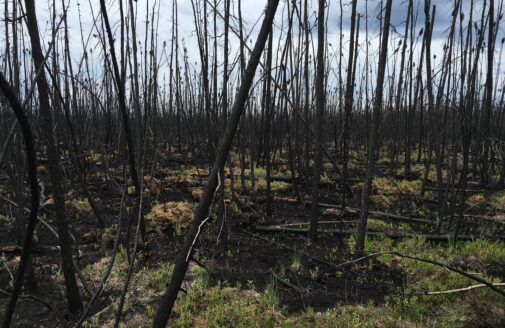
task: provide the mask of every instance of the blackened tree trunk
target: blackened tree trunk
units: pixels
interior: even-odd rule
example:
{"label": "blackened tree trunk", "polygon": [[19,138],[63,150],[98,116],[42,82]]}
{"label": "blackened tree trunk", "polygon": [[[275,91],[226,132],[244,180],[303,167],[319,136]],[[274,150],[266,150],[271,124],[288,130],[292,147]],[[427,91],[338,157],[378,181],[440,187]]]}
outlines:
{"label": "blackened tree trunk", "polygon": [[[354,96],[354,79],[355,75],[352,70],[354,53],[355,48],[354,43],[354,37],[356,26],[356,14],[357,0],[352,0],[351,21],[351,25],[349,47],[349,54],[347,68],[346,87],[345,91],[344,118],[343,129],[342,152],[343,167],[342,172],[343,172],[341,184],[342,198],[342,214],[345,209],[347,194],[344,190],[347,185],[347,181],[349,176],[348,168],[349,146],[348,148],[350,123]],[[340,243],[342,246],[343,237],[343,233],[340,236]],[[341,224],[340,226],[341,230],[343,229]],[[343,219],[343,214],[340,218]]]}
{"label": "blackened tree trunk", "polygon": [[26,151],[26,157],[28,169],[28,177],[31,195],[30,212],[23,245],[23,250],[8,305],[7,305],[2,323],[2,327],[6,328],[10,326],[12,316],[22,287],[24,275],[29,265],[31,247],[36,224],[39,205],[39,188],[37,179],[36,164],[36,157],[33,134],[29,123],[23,108],[17,96],[17,90],[13,90],[1,72],[0,75],[0,89],[10,103],[18,121],[23,134]]}
{"label": "blackened tree trunk", "polygon": [[372,189],[372,184],[374,176],[375,162],[375,155],[377,146],[378,132],[380,121],[380,114],[383,98],[383,89],[388,48],[388,44],[390,23],[392,0],[387,0],[384,21],[379,61],[378,65],[377,80],[373,105],[373,125],[370,135],[368,152],[366,176],[363,187],[361,199],[361,206],[360,219],[358,225],[357,236],[355,250],[358,252],[363,252],[366,235],[367,221],[370,202],[369,202]]}
{"label": "blackened tree trunk", "polygon": [[[66,292],[68,303],[68,309],[73,314],[77,314],[82,308],[82,303],[75,276],[72,260],[71,239],[69,234],[68,225],[66,217],[61,175],[60,168],[60,156],[57,149],[53,132],[53,118],[50,106],[49,95],[49,87],[44,73],[41,73],[37,82],[42,134],[45,142],[48,164],[48,168],[53,195],[60,248],[61,246],[62,270],[65,278]],[[34,0],[25,0],[28,33],[30,37],[32,49],[32,54],[36,72],[44,65],[44,58],[41,47]]]}
{"label": "blackened tree trunk", "polygon": [[[113,69],[115,84],[117,89],[118,101],[123,123],[123,128],[125,135],[128,150],[128,154],[130,173],[136,196],[139,197],[141,192],[140,187],[140,181],[138,175],[136,158],[131,129],[126,105],[124,75],[125,75],[123,65],[124,60],[121,59],[121,72],[117,60],[114,45],[114,39],[107,12],[105,1],[101,0],[100,3],[102,14],[104,21],[109,42],[110,53]],[[142,239],[145,241],[146,233],[144,220],[142,216],[140,230]]]}
{"label": "blackened tree trunk", "polygon": [[494,46],[494,0],[490,0],[489,7],[489,15],[488,19],[489,23],[488,38],[487,66],[486,87],[486,99],[485,97],[483,124],[482,131],[484,135],[483,145],[484,149],[482,161],[481,180],[481,185],[486,186],[489,182],[489,146],[490,142],[489,138],[491,137],[490,124],[493,102],[493,68]]}
{"label": "blackened tree trunk", "polygon": [[194,217],[186,236],[184,244],[176,260],[172,276],[160,304],[153,322],[153,328],[160,328],[165,327],[168,321],[187,270],[189,262],[193,253],[195,244],[203,224],[208,216],[210,207],[217,187],[218,171],[225,163],[229,153],[235,133],[245,106],[258,64],[273,23],[279,0],[270,0],[267,5],[265,12],[265,16],[255,45],[250,57],[249,63],[244,74],[244,78],[238,91],[229,122],[222,137],[215,161],[211,170],[204,193],[201,198]]}
{"label": "blackened tree trunk", "polygon": [[315,146],[314,147],[315,154],[314,169],[314,173],[312,183],[312,201],[309,237],[312,242],[317,242],[317,232],[319,209],[319,191],[320,175],[322,166],[323,124],[325,107],[324,68],[324,53],[325,41],[324,20],[325,0],[319,0],[318,19],[317,23],[318,29],[317,65],[316,79],[315,84],[316,106]]}
{"label": "blackened tree trunk", "polygon": [[[310,95],[309,62],[309,34],[308,9],[308,4],[307,0],[305,0],[304,7],[304,19],[303,26],[305,34],[305,38],[304,71],[304,89],[305,93],[304,98],[304,118],[306,122],[309,122],[309,111],[311,102],[310,99]],[[303,166],[304,174],[307,175],[309,167],[310,153],[310,130],[309,126],[305,126],[304,131],[304,149]]]}
{"label": "blackened tree trunk", "polygon": [[266,167],[266,215],[269,216],[272,214],[272,206],[271,183],[271,144],[272,140],[271,135],[271,131],[272,123],[271,125],[273,107],[271,90],[272,76],[271,72],[272,68],[273,42],[273,34],[271,30],[268,42],[268,47],[266,56],[265,79],[263,99],[264,99],[264,110],[266,117],[264,124],[264,139]]}
{"label": "blackened tree trunk", "polygon": [[[409,0],[408,5],[406,22],[405,24],[404,37],[402,41],[401,62],[399,72],[399,78],[397,86],[397,90],[394,103],[396,110],[395,116],[399,117],[401,112],[401,107],[402,101],[401,96],[404,89],[404,73],[407,44],[411,14],[413,4],[413,0]],[[398,141],[399,129],[395,129],[393,139],[393,146],[392,153],[390,159],[390,175],[393,176],[396,174],[396,154],[398,146],[397,147]],[[395,121],[393,126],[399,125],[399,121]],[[407,169],[404,176],[408,176]]]}

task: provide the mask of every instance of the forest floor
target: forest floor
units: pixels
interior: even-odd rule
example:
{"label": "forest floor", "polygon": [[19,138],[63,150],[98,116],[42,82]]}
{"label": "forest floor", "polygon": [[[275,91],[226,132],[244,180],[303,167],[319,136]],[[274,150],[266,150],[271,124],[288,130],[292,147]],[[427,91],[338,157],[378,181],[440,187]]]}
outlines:
{"label": "forest floor", "polygon": [[[472,185],[467,202],[469,218],[463,223],[462,235],[469,239],[452,245],[449,235],[434,234],[436,208],[435,193],[428,187],[424,196],[420,197],[421,179],[404,179],[399,169],[395,177],[387,177],[388,167],[384,161],[379,163],[372,201],[374,211],[370,216],[365,247],[367,254],[383,253],[356,261],[353,252],[355,241],[353,231],[359,216],[357,196],[348,200],[349,209],[342,214],[339,208],[325,207],[320,218],[320,238],[316,244],[309,243],[305,232],[310,215],[310,184],[299,183],[303,203],[296,202],[286,165],[277,163],[274,170],[272,215],[265,215],[265,170],[255,168],[255,191],[246,179],[247,194],[242,192],[239,168],[234,170],[234,200],[228,188],[226,194],[228,237],[226,247],[214,213],[204,227],[177,302],[170,325],[178,327],[505,327],[505,298],[487,288],[449,292],[478,283],[445,268],[388,253],[393,251],[442,263],[495,283],[505,282],[505,243],[499,237],[505,237],[505,193]],[[149,327],[171,274],[172,264],[183,241],[185,231],[202,191],[208,171],[205,164],[172,154],[169,158],[161,158],[145,177],[143,210],[147,226],[147,245],[138,252],[127,294],[121,324],[125,327]],[[66,208],[72,232],[77,241],[76,261],[91,289],[95,290],[111,260],[121,207],[123,189],[127,191],[125,219],[135,217],[132,186],[126,185],[122,168],[113,160],[103,155],[93,154],[87,158],[89,189],[111,227],[100,230],[89,203],[76,186],[71,166],[65,167],[67,180]],[[19,300],[15,316],[16,327],[72,327],[77,320],[67,315],[63,280],[56,238],[45,226],[39,225],[33,259],[35,284]],[[2,255],[0,273],[0,308],[2,315],[7,301],[13,273],[19,260],[20,248],[14,244],[16,207],[5,171],[0,173],[5,179],[0,185],[0,251]],[[129,262],[127,249],[121,244],[102,294],[85,323],[85,327],[113,327],[119,297],[127,275]],[[339,205],[341,197],[332,176],[323,176],[321,203]],[[364,169],[358,160],[352,163],[352,191],[358,196]],[[54,227],[52,197],[45,197],[40,217]],[[421,220],[413,221],[395,219],[388,214]],[[413,170],[422,175],[423,165],[415,165]],[[45,170],[41,162],[39,171],[44,179]],[[90,295],[83,292],[83,299],[87,301]],[[434,171],[428,176],[434,180]]]}

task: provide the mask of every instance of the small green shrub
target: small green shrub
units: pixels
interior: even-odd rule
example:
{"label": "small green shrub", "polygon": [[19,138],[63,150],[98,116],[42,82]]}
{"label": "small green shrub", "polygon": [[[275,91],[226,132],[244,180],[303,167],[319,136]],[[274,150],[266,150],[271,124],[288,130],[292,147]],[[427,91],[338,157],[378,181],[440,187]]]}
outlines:
{"label": "small green shrub", "polygon": [[147,273],[147,282],[149,287],[154,288],[157,292],[162,292],[165,290],[168,283],[172,275],[173,269],[173,265],[165,263],[156,269],[152,270]]}

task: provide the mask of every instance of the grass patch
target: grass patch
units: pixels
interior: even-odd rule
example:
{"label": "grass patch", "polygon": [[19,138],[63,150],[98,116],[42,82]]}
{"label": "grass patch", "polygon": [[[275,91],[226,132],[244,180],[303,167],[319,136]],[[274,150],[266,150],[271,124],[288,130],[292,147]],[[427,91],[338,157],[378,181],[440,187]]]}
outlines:
{"label": "grass patch", "polygon": [[154,270],[148,271],[146,276],[148,287],[152,288],[161,293],[165,290],[172,275],[173,269],[174,266],[172,264],[164,263]]}
{"label": "grass patch", "polygon": [[476,241],[471,241],[460,244],[458,244],[457,248],[453,250],[453,253],[466,257],[474,257],[485,263],[500,263],[505,266],[505,243],[500,241],[474,240]]}
{"label": "grass patch", "polygon": [[474,194],[467,198],[466,203],[468,205],[471,207],[474,207],[485,203],[486,201],[486,200],[483,194]]}
{"label": "grass patch", "polygon": [[[398,322],[416,322],[421,327],[469,327],[477,323],[481,326],[492,327],[502,327],[505,322],[505,298],[486,288],[476,289],[468,292],[439,295],[422,296],[418,293],[433,291],[443,291],[465,287],[478,283],[451,271],[431,264],[384,254],[378,258],[381,262],[401,272],[403,277],[403,286],[392,292],[388,299],[387,306],[389,315],[393,316]],[[472,272],[491,282],[501,282],[500,278],[487,274],[484,270],[490,263],[494,266],[505,265],[505,244],[501,242],[493,242],[481,240],[459,243],[454,249],[428,242],[422,237],[404,239],[394,244],[392,240],[385,239],[381,240],[373,239],[367,242],[374,251],[396,250],[405,254],[433,260],[455,266],[468,272]]]}
{"label": "grass patch", "polygon": [[[418,180],[413,181],[401,180],[384,177],[377,177],[373,180],[372,189],[372,194],[369,200],[375,205],[381,206],[388,209],[396,201],[403,196],[414,196],[419,195],[422,183]],[[363,187],[363,182],[352,185],[353,192],[360,193]]]}
{"label": "grass patch", "polygon": [[275,302],[277,298],[273,296],[274,290],[266,290],[262,294],[252,290],[244,290],[239,287],[232,287],[225,283],[209,288],[205,288],[198,283],[179,299],[174,309],[175,327],[277,327],[282,320],[282,315]]}
{"label": "grass patch", "polygon": [[466,204],[474,208],[475,207],[481,205],[486,205],[490,206],[493,210],[505,210],[505,192],[501,192],[490,196],[485,196],[484,194],[480,193],[472,195],[466,199]]}
{"label": "grass patch", "polygon": [[496,195],[492,197],[491,202],[491,204],[494,208],[502,210],[505,210],[505,192],[503,192],[501,193]]}
{"label": "grass patch", "polygon": [[382,220],[371,218],[369,218],[367,222],[367,229],[371,231],[391,232],[394,231],[411,232],[412,230],[408,224],[394,224],[390,222],[386,222]]}
{"label": "grass patch", "polygon": [[[291,189],[291,184],[286,182],[280,181],[271,181],[271,191],[285,191]],[[255,175],[255,191],[265,191],[267,188],[267,183],[266,178]],[[240,179],[235,179],[234,183],[235,185],[235,190],[241,190],[242,186]],[[252,181],[249,179],[245,179],[245,185],[247,190],[252,190]]]}

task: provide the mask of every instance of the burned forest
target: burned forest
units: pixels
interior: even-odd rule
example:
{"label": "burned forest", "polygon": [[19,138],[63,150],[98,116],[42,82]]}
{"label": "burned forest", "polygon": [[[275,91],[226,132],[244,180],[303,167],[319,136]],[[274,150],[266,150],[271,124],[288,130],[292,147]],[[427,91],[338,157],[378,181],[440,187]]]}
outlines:
{"label": "burned forest", "polygon": [[3,0],[0,5],[0,327],[505,327],[505,84],[503,0]]}

